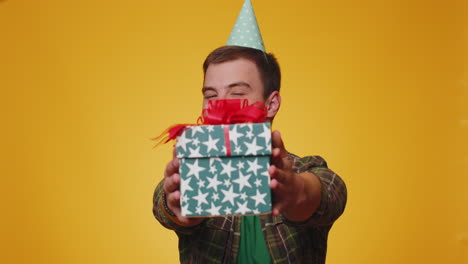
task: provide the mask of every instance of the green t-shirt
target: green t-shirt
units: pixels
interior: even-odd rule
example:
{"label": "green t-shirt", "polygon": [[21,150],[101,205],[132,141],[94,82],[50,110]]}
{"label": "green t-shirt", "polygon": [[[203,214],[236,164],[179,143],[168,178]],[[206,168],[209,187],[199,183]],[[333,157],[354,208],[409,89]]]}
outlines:
{"label": "green t-shirt", "polygon": [[261,224],[259,216],[242,216],[241,221],[241,227],[240,244],[238,258],[238,264],[265,264],[271,263],[271,259],[267,248],[264,236],[262,231]]}

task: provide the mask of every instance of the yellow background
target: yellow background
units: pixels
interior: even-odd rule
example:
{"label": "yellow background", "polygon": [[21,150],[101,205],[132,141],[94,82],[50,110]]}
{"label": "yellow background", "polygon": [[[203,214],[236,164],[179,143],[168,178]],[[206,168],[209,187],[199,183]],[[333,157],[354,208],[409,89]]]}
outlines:
{"label": "yellow background", "polygon": [[[211,50],[225,43],[242,4],[242,0],[171,1],[141,0],[130,1],[92,0],[69,1],[59,0],[0,0],[1,176],[0,263],[177,263],[177,236],[159,225],[152,215],[152,193],[170,159],[171,145],[155,148],[149,139],[173,123],[194,122],[201,110],[202,61]],[[282,131],[288,150],[299,155],[322,155],[347,184],[349,195],[347,208],[330,233],[328,263],[468,263],[468,58],[467,1],[410,1],[404,0],[302,1],[253,0],[267,50],[276,54],[283,69],[283,104],[273,126]]]}

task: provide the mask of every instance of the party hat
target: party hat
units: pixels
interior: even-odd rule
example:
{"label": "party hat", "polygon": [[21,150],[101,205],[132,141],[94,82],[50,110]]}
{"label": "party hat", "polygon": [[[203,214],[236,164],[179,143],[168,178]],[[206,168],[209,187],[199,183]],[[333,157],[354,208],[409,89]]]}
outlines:
{"label": "party hat", "polygon": [[265,50],[263,42],[254,11],[250,0],[245,0],[234,27],[226,44],[227,45],[231,45],[247,47],[257,49],[265,52]]}

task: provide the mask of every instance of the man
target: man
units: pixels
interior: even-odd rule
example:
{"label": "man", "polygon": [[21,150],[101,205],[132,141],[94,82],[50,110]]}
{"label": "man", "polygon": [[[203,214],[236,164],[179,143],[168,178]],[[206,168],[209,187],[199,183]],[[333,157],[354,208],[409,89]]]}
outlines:
{"label": "man", "polygon": [[[326,163],[321,157],[315,156],[300,158],[288,152],[285,148],[279,132],[275,130],[272,134],[272,150],[271,165],[268,171],[271,178],[270,185],[273,195],[273,206],[271,214],[258,216],[234,216],[203,218],[186,218],[181,215],[179,161],[175,156],[167,165],[163,179],[156,188],[153,200],[153,211],[156,218],[166,227],[175,231],[179,238],[180,263],[325,263],[328,233],[333,223],[344,211],[347,193],[345,185],[341,178],[328,168]],[[207,106],[209,100],[228,99],[248,99],[250,104],[259,101],[265,103],[267,110],[267,122],[272,122],[281,105],[280,88],[280,70],[276,59],[273,55],[255,47],[244,47],[230,44],[214,50],[204,62],[203,107]]]}

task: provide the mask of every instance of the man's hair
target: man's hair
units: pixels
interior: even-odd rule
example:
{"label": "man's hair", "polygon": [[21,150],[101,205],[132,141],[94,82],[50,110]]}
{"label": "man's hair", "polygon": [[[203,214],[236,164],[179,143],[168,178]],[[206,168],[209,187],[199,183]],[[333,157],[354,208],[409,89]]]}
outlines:
{"label": "man's hair", "polygon": [[223,46],[216,49],[208,55],[203,65],[204,75],[206,75],[207,68],[211,64],[216,64],[235,60],[241,58],[247,59],[255,63],[260,74],[260,76],[264,89],[264,98],[266,99],[272,92],[280,90],[281,74],[279,64],[273,54],[263,52],[263,51],[251,48],[236,46]]}

